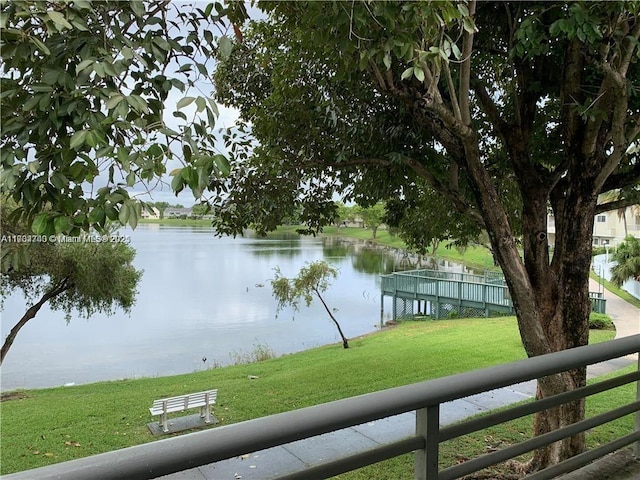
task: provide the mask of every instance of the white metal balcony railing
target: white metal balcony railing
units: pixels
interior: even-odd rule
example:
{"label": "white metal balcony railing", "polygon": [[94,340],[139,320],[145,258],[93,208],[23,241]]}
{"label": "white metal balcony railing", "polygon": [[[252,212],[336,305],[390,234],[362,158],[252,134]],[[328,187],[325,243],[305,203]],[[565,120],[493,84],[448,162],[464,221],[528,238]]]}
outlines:
{"label": "white metal balcony railing", "polygon": [[[628,434],[545,470],[529,475],[528,480],[544,480],[574,470],[598,458],[628,445],[634,444],[635,454],[640,456],[640,363],[633,372],[590,384],[583,388],[540,400],[525,403],[446,427],[439,426],[440,407],[444,403],[514,384],[640,352],[640,334],[606,342],[572,349],[506,364],[390,389],[181,436],[4,476],[4,480],[53,479],[77,480],[96,479],[107,480],[150,479],[330,432],[412,411],[416,411],[416,428],[413,436],[350,456],[280,477],[280,479],[323,479],[410,452],[415,452],[415,479],[420,480],[452,480],[619,418],[623,416],[635,414],[635,427]],[[634,382],[638,385],[635,400],[625,405],[617,405],[607,412],[549,433],[441,470],[439,466],[439,446],[443,442],[555,406]]]}

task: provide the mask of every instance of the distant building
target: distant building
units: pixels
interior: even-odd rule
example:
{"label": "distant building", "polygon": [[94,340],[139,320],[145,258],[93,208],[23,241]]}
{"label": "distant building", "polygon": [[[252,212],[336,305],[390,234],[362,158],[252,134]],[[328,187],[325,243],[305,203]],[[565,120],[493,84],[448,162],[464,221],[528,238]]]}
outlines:
{"label": "distant building", "polygon": [[189,218],[192,214],[192,208],[181,208],[169,207],[164,210],[164,218],[180,218],[184,219]]}
{"label": "distant building", "polygon": [[[615,210],[598,214],[595,218],[593,232],[593,246],[616,246],[622,242],[626,236],[630,235],[635,237],[640,238],[640,206],[636,205],[626,208],[622,213]],[[553,215],[549,215],[547,221],[547,227],[549,242],[552,246],[555,242],[555,219]]]}
{"label": "distant building", "polygon": [[153,213],[148,211],[148,210],[143,208],[141,214],[141,218],[144,219],[159,219],[160,217],[160,210],[155,207],[150,208],[152,209]]}
{"label": "distant building", "polygon": [[359,216],[356,216],[345,219],[336,225],[339,227],[365,228],[366,226],[364,220],[360,217]]}

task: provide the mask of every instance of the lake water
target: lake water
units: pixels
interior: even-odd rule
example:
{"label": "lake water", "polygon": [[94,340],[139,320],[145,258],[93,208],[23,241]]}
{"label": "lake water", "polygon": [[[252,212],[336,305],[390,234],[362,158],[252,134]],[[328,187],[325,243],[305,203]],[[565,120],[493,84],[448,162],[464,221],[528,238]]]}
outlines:
{"label": "lake water", "polygon": [[[131,244],[137,251],[135,266],[144,270],[136,303],[129,315],[119,311],[114,316],[96,315],[88,320],[75,317],[67,324],[63,314],[44,307],[19,333],[1,368],[1,389],[38,388],[126,378],[149,377],[192,372],[217,365],[228,364],[258,348],[267,347],[277,355],[341,341],[336,329],[318,300],[309,309],[302,304],[298,313],[288,309],[277,313],[269,282],[276,266],[288,277],[295,276],[304,263],[324,259],[339,267],[340,273],[326,292],[325,298],[348,338],[374,331],[380,324],[380,273],[392,272],[399,258],[383,251],[337,240],[285,235],[265,239],[216,237],[210,228],[141,225],[135,231],[122,230],[120,234],[131,237]],[[5,299],[2,315],[2,339],[26,310],[24,298],[15,294]]]}

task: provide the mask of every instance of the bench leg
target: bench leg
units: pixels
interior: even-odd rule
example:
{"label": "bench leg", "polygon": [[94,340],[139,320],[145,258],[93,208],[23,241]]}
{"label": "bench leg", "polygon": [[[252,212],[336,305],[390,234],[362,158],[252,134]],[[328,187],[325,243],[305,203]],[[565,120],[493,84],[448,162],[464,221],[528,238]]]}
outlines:
{"label": "bench leg", "polygon": [[210,406],[206,405],[202,407],[201,406],[201,410],[200,417],[205,419],[205,423],[210,423],[211,421],[211,415]]}
{"label": "bench leg", "polygon": [[168,432],[167,415],[166,411],[162,413],[160,417],[160,425],[162,428],[163,432]]}

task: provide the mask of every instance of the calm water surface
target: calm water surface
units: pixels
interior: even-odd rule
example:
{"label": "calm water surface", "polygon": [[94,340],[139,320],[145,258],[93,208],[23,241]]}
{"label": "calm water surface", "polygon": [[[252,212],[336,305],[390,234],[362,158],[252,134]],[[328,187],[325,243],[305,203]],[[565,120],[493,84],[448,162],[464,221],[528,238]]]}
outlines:
{"label": "calm water surface", "polygon": [[[295,276],[304,263],[324,259],[339,267],[340,274],[327,291],[325,297],[348,338],[374,331],[380,320],[379,274],[393,271],[395,258],[384,252],[334,240],[289,235],[264,239],[215,237],[209,228],[142,225],[134,231],[122,230],[138,253],[134,265],[144,271],[136,304],[129,315],[119,311],[113,316],[96,315],[88,320],[73,316],[68,325],[62,313],[43,308],[21,331],[6,358],[1,371],[2,390],[49,387],[73,383],[78,384],[96,381],[187,373],[229,363],[259,347],[268,347],[278,354],[290,353],[341,340],[334,326],[318,301],[295,312],[288,309],[277,313],[269,282],[277,265],[287,277]],[[2,339],[25,311],[25,300],[15,293],[6,299],[2,316]]]}

